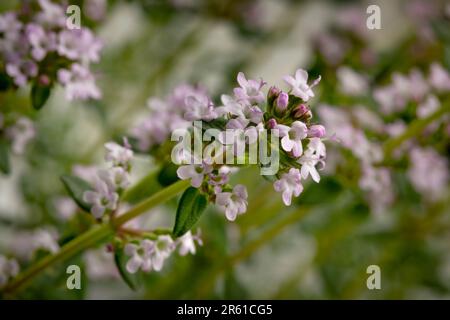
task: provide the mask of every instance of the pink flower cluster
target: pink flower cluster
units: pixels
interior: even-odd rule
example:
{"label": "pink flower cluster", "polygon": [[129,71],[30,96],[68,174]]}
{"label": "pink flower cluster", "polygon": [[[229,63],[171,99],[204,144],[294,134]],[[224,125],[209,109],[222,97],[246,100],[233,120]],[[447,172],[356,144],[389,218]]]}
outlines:
{"label": "pink flower cluster", "polygon": [[433,63],[430,67],[428,78],[426,78],[420,70],[414,69],[407,75],[403,75],[395,72],[392,76],[392,83],[383,87],[376,88],[373,93],[374,98],[381,108],[381,111],[385,114],[390,114],[403,111],[409,102],[417,103],[421,106],[417,109],[418,115],[423,115],[429,112],[421,109],[428,109],[433,108],[428,105],[430,97],[433,100],[434,95],[450,91],[450,74],[438,63]]}
{"label": "pink flower cluster", "polygon": [[247,210],[247,191],[245,186],[237,185],[233,187],[228,184],[230,174],[237,170],[238,165],[229,166],[217,161],[218,157],[230,153],[237,157],[245,158],[245,150],[239,150],[236,138],[241,139],[244,145],[250,145],[258,142],[258,136],[265,129],[279,139],[282,149],[275,151],[281,153],[282,162],[279,171],[275,174],[274,189],[282,194],[283,203],[290,205],[293,196],[298,196],[303,189],[302,181],[310,176],[316,182],[321,181],[316,167],[324,165],[326,149],[322,140],[325,136],[325,128],[321,125],[311,123],[312,113],[307,103],[314,95],[313,88],[320,82],[320,78],[308,83],[308,72],[298,68],[294,76],[285,76],[284,80],[289,87],[288,91],[283,91],[276,87],[272,87],[266,92],[262,91],[266,83],[262,80],[247,79],[241,71],[237,77],[238,86],[233,91],[233,95],[221,95],[221,105],[216,106],[203,89],[184,85],[175,89],[174,93],[164,100],[153,99],[149,101],[151,116],[133,130],[133,137],[137,139],[139,149],[148,150],[153,146],[158,146],[168,140],[172,130],[180,128],[192,128],[192,121],[201,121],[207,126],[217,128],[220,132],[217,143],[220,143],[221,152],[213,157],[196,162],[187,160],[197,156],[190,154],[179,154],[181,164],[177,171],[178,177],[184,180],[190,180],[193,187],[200,188],[217,207],[224,212],[227,218],[232,221]]}
{"label": "pink flower cluster", "polygon": [[128,143],[127,139],[124,139],[124,145],[122,146],[114,142],[110,142],[105,144],[106,151],[105,160],[112,164],[111,168],[98,170],[94,190],[85,191],[83,195],[83,200],[87,203],[91,205],[91,212],[95,218],[100,219],[107,212],[111,212],[116,210],[118,206],[119,198],[120,193],[130,185],[130,172],[131,166],[130,162],[133,157],[133,153]]}
{"label": "pink flower cluster", "polygon": [[368,200],[375,212],[379,212],[392,202],[394,193],[392,184],[391,173],[388,168],[376,165],[383,159],[382,144],[369,138],[366,134],[365,130],[374,130],[375,132],[383,130],[383,123],[380,117],[365,107],[354,107],[348,110],[328,105],[319,105],[318,112],[320,117],[330,132],[332,132],[342,147],[348,149],[360,162],[360,171],[359,184],[360,188],[366,192],[368,196]]}
{"label": "pink flower cluster", "polygon": [[165,260],[170,257],[177,248],[180,255],[185,257],[188,253],[195,254],[196,252],[196,247],[195,243],[202,245],[201,238],[197,235],[193,235],[190,231],[175,240],[174,241],[170,235],[159,235],[153,240],[146,238],[139,241],[133,241],[126,244],[124,250],[126,255],[131,256],[126,265],[126,268],[129,273],[135,273],[139,270],[146,272],[153,271],[161,271],[163,267]]}
{"label": "pink flower cluster", "polygon": [[56,82],[65,87],[67,100],[100,99],[101,93],[96,85],[94,77],[90,69],[90,62],[99,62],[102,43],[88,28],[70,29],[66,28],[66,20],[65,7],[50,0],[37,0],[39,10],[35,11],[32,6],[24,4],[21,10],[14,12],[8,12],[0,15],[0,54],[4,62],[4,71],[12,80],[15,87],[23,87],[30,83],[37,84],[44,87],[50,87]]}
{"label": "pink flower cluster", "polygon": [[14,154],[19,155],[23,154],[28,143],[34,138],[36,134],[36,130],[33,122],[29,118],[22,116],[17,119],[13,119],[12,121],[7,121],[6,117],[0,112],[0,134],[4,132],[6,137],[11,143],[11,149]]}

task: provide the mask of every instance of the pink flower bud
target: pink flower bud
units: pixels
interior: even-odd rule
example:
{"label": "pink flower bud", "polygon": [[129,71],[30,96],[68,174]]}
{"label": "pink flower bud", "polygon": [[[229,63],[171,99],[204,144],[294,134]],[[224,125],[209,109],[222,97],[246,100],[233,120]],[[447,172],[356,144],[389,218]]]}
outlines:
{"label": "pink flower bud", "polygon": [[293,117],[297,119],[299,119],[303,117],[309,110],[308,106],[304,104],[301,104],[297,106],[293,109]]}
{"label": "pink flower bud", "polygon": [[44,75],[40,75],[38,79],[40,85],[47,86],[50,84],[50,79],[47,75],[43,74]]}
{"label": "pink flower bud", "polygon": [[277,125],[277,121],[273,118],[272,118],[268,120],[267,125],[269,129],[274,129]]}
{"label": "pink flower bud", "polygon": [[308,136],[310,137],[314,137],[321,138],[325,136],[326,132],[325,127],[321,125],[313,125],[309,128],[308,132]]}
{"label": "pink flower bud", "polygon": [[277,110],[282,112],[282,111],[286,110],[286,109],[288,105],[288,101],[289,97],[288,94],[282,91],[281,91],[276,101],[276,106]]}
{"label": "pink flower bud", "polygon": [[270,88],[268,93],[268,97],[269,99],[273,99],[275,98],[280,94],[281,90],[278,88],[274,86],[273,86],[271,87]]}

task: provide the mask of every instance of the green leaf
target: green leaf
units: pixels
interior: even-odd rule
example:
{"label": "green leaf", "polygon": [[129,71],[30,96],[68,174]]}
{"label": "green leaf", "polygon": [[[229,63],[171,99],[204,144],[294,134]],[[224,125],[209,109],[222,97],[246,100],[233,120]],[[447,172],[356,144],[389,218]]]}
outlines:
{"label": "green leaf", "polygon": [[179,180],[177,173],[178,166],[172,163],[173,162],[169,162],[163,166],[158,174],[157,179],[160,184],[165,187],[174,183]]}
{"label": "green leaf", "polygon": [[11,86],[12,85],[10,77],[5,73],[0,73],[0,92],[5,91],[7,91]]}
{"label": "green leaf", "polygon": [[201,194],[197,188],[189,187],[183,194],[179,202],[177,210],[175,223],[173,231],[173,235],[176,237],[180,237],[191,229],[196,223],[206,208],[207,204],[207,200],[205,195]]}
{"label": "green leaf", "polygon": [[121,277],[128,286],[129,288],[136,292],[138,285],[137,279],[137,275],[131,274],[126,270],[126,260],[127,256],[124,254],[123,250],[117,250],[114,255],[114,261],[117,268]]}
{"label": "green leaf", "polygon": [[82,209],[87,212],[90,212],[91,205],[87,203],[83,200],[83,193],[88,190],[92,190],[92,189],[88,182],[78,177],[74,176],[66,175],[62,175],[61,179],[67,191],[72,198],[78,205]]}
{"label": "green leaf", "polygon": [[5,140],[1,139],[0,142],[0,171],[6,174],[9,174],[10,172],[9,150],[9,148],[7,143]]}
{"label": "green leaf", "polygon": [[44,105],[48,99],[50,95],[50,87],[48,86],[42,86],[35,84],[34,84],[31,91],[31,100],[33,108],[37,110],[40,110]]}

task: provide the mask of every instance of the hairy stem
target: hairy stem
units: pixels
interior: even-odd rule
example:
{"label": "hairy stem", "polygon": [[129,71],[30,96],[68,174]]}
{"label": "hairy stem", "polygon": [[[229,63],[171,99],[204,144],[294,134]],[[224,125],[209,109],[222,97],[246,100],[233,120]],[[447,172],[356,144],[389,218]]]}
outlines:
{"label": "hairy stem", "polygon": [[183,180],[177,182],[154,194],[131,209],[124,214],[119,216],[108,224],[104,224],[100,226],[96,226],[66,244],[56,253],[45,257],[38,261],[28,269],[21,273],[6,286],[2,289],[2,293],[7,297],[11,297],[15,294],[29,285],[35,277],[54,264],[65,260],[74,256],[83,250],[91,247],[100,242],[110,239],[115,233],[116,229],[130,220],[137,217],[158,205],[163,203],[176,195],[185,189],[189,185],[188,181]]}

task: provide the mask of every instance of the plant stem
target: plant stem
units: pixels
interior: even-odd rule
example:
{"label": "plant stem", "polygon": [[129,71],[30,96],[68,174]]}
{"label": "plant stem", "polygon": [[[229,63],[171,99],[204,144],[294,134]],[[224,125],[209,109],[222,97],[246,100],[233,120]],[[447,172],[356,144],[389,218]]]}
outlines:
{"label": "plant stem", "polygon": [[411,123],[405,131],[400,135],[394,138],[387,141],[384,146],[384,153],[385,159],[389,159],[395,149],[400,146],[403,142],[409,139],[422,133],[423,129],[431,123],[450,111],[450,103],[443,103],[441,107],[437,111],[425,118],[417,119]]}
{"label": "plant stem", "polygon": [[116,228],[122,225],[128,221],[138,216],[159,204],[163,203],[171,198],[189,186],[189,181],[185,180],[181,180],[165,188],[151,196],[147,199],[141,202],[124,214],[119,216],[113,221],[112,220],[112,225]]}
{"label": "plant stem", "polygon": [[170,199],[186,188],[190,183],[185,180],[177,182],[154,194],[147,199],[143,201],[124,214],[119,216],[109,224],[104,224],[100,226],[96,226],[66,244],[56,253],[45,257],[38,261],[28,269],[21,273],[0,291],[7,297],[11,297],[15,294],[29,285],[35,277],[54,264],[65,260],[72,257],[83,250],[91,247],[101,241],[105,241],[114,235],[117,228],[132,219],[146,212],[150,209]]}

